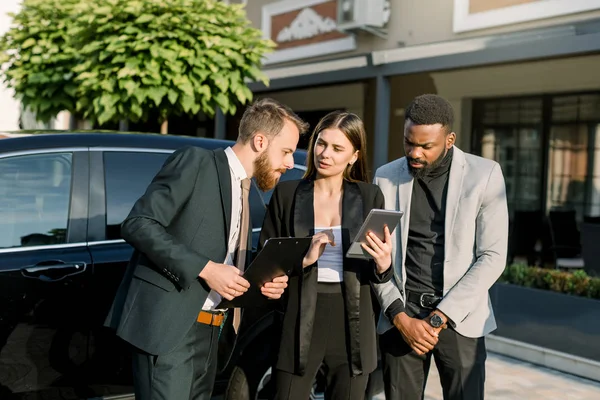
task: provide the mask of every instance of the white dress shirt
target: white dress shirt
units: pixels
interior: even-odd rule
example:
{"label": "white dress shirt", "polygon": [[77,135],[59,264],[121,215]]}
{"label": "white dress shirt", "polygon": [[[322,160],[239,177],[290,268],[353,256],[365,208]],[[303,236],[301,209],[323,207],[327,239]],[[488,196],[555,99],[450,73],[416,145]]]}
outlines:
{"label": "white dress shirt", "polygon": [[[247,178],[247,174],[243,166],[230,146],[224,150],[228,160],[231,178],[231,203],[232,207],[231,212],[231,220],[227,254],[223,263],[234,266],[234,257],[238,247],[240,224],[241,220],[242,202],[242,192],[241,183],[243,179]],[[219,304],[222,298],[217,292],[211,290],[202,308],[207,311],[215,309],[215,306]]]}

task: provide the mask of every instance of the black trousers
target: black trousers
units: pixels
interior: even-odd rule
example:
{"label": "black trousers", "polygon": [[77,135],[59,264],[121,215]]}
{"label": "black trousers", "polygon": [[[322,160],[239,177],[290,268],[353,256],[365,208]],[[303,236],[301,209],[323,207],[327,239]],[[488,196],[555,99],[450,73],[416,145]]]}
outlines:
{"label": "black trousers", "polygon": [[133,375],[136,400],[210,400],[217,371],[217,352],[219,329],[220,328],[196,322],[189,331],[180,345],[170,353],[163,355],[152,355],[135,348],[133,350]]}
{"label": "black trousers", "polygon": [[[466,338],[449,327],[440,332],[438,344],[433,350],[421,356],[417,355],[403,339],[400,333],[395,327],[380,336],[380,347],[382,359],[386,400],[416,400],[424,398],[425,387],[432,356],[439,371],[443,394],[445,400],[484,400],[485,362],[487,355],[484,338]],[[423,318],[430,314],[431,309],[421,309],[415,304],[407,303],[407,315]]]}
{"label": "black trousers", "polygon": [[326,375],[326,386],[325,399],[330,400],[364,400],[368,375],[360,375],[352,377],[346,341],[345,307],[340,284],[330,283],[319,283],[315,318],[305,374],[301,376],[279,370],[275,370],[276,388],[275,400],[305,400],[309,398],[313,382],[322,364]]}

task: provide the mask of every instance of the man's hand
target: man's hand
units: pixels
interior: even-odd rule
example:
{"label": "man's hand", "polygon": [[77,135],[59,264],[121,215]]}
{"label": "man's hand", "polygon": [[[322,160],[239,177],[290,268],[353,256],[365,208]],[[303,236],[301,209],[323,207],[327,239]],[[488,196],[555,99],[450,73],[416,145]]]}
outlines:
{"label": "man's hand", "polygon": [[225,299],[230,300],[241,295],[247,291],[250,286],[249,282],[242,277],[238,268],[225,264],[216,263],[209,261],[199,275],[208,285],[213,290],[214,290]]}
{"label": "man's hand", "polygon": [[388,270],[391,265],[391,256],[392,250],[391,235],[387,224],[384,228],[384,241],[380,240],[374,233],[370,232],[366,235],[367,243],[360,244],[368,253],[373,257],[376,264],[377,273],[381,274]]}
{"label": "man's hand", "polygon": [[288,278],[287,274],[279,277],[274,278],[273,281],[265,283],[261,288],[261,291],[263,295],[270,299],[275,300],[280,299],[284,291],[287,286]]}
{"label": "man's hand", "polygon": [[438,333],[427,321],[409,317],[406,313],[402,312],[395,316],[393,322],[396,327],[400,332],[406,343],[414,350],[416,354],[421,355],[425,354],[433,349],[438,342]]}
{"label": "man's hand", "polygon": [[443,324],[439,327],[437,328],[433,328],[436,332],[437,333],[441,332],[442,329],[446,329],[447,327],[448,322],[448,318],[444,313],[437,309],[431,312],[425,320],[429,321],[432,316],[432,315],[437,314],[443,320]]}
{"label": "man's hand", "polygon": [[333,233],[331,229],[329,229],[320,232],[313,236],[311,244],[303,260],[303,269],[315,263],[319,258],[322,254],[327,244],[335,246],[335,243]]}

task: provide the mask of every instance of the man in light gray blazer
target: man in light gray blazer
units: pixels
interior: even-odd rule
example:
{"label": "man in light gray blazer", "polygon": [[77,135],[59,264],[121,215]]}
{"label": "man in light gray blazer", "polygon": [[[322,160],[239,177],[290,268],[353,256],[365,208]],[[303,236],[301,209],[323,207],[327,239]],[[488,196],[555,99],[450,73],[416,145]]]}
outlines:
{"label": "man in light gray blazer", "polygon": [[385,197],[385,208],[404,211],[400,226],[393,232],[393,279],[386,283],[373,285],[382,309],[378,327],[383,364],[386,400],[422,399],[432,354],[439,371],[445,400],[475,400],[484,398],[485,365],[486,353],[484,336],[495,329],[496,325],[488,291],[504,270],[506,263],[508,235],[508,214],[504,179],[499,163],[463,152],[454,145],[456,136],[452,130],[453,110],[446,100],[436,95],[423,95],[414,99],[405,112],[404,144],[406,156],[380,167],[375,173],[375,183],[379,185]]}

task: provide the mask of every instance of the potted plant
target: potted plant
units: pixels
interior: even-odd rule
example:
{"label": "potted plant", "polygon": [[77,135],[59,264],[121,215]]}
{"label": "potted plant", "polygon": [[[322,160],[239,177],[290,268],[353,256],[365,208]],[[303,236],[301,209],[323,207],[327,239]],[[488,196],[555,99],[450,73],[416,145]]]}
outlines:
{"label": "potted plant", "polygon": [[594,360],[600,362],[600,287],[600,278],[590,277],[583,271],[567,272],[518,264],[507,266],[499,281],[491,288],[490,293],[498,325],[495,335],[504,337],[574,355]]}

